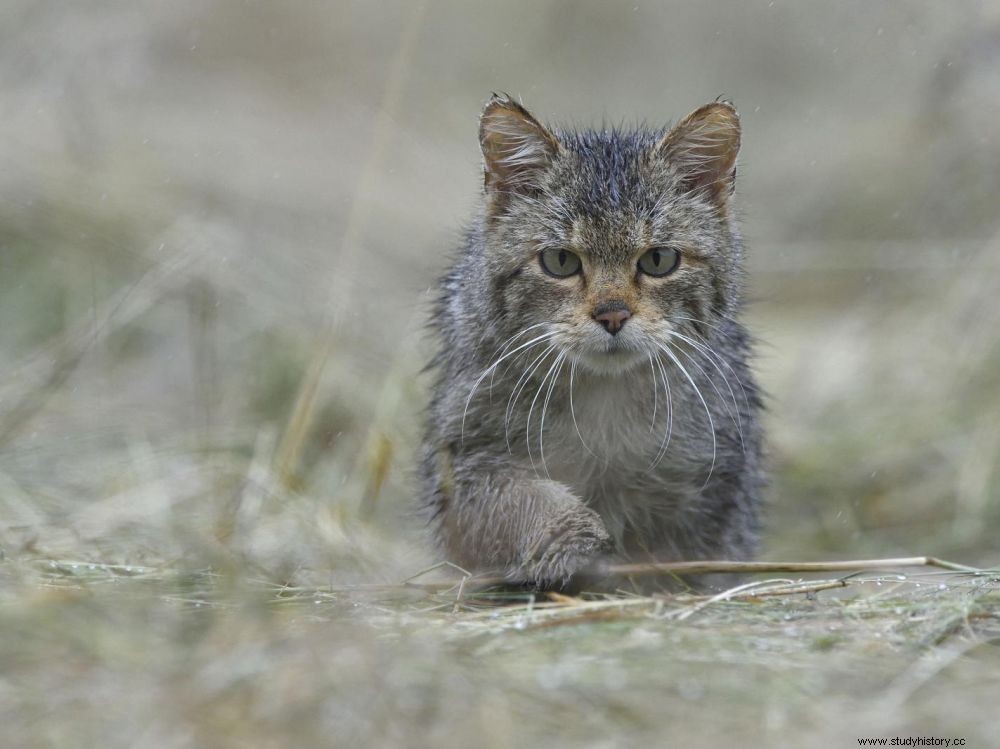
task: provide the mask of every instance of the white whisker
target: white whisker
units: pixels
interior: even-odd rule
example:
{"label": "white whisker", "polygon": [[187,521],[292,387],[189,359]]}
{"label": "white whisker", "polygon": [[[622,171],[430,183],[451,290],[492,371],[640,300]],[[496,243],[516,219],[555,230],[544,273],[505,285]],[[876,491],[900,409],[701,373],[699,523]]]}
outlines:
{"label": "white whisker", "polygon": [[655,360],[665,392],[667,399],[667,425],[664,431],[664,435],[657,453],[647,470],[652,470],[663,458],[668,448],[672,434],[673,415],[672,396],[669,383],[669,379],[658,355]]}
{"label": "white whisker", "polygon": [[540,424],[539,435],[539,445],[541,458],[543,469],[547,477],[551,478],[548,472],[544,449],[544,430],[546,413],[552,394],[555,384],[562,370],[566,356],[565,352],[561,352],[557,358],[555,364],[557,367],[553,376],[550,381],[546,396],[543,402]]}
{"label": "white whisker", "polygon": [[654,366],[652,352],[648,356],[652,375],[653,393],[654,396],[652,413],[650,431],[651,434],[655,427],[656,422],[657,404],[656,372]]}
{"label": "white whisker", "polygon": [[576,418],[573,396],[573,391],[574,379],[577,362],[574,358],[571,363],[570,371],[569,398],[571,416],[576,433],[587,452],[596,458],[599,457],[589,447],[583,437]]}
{"label": "white whisker", "polygon": [[505,414],[504,426],[505,430],[505,439],[508,451],[512,453],[509,434],[509,426],[518,398],[529,380],[541,365],[543,359],[556,348],[556,344],[551,344],[537,357],[528,365],[516,383],[508,402]]}
{"label": "white whisker", "polygon": [[[548,322],[542,322],[527,327],[519,331],[510,337],[493,352],[492,357],[495,357],[504,353],[513,345],[516,339],[533,329],[548,325]],[[492,391],[494,384],[494,378],[498,369],[494,369],[490,379],[490,388]]]}
{"label": "white whisker", "polygon": [[670,332],[668,336],[680,339],[696,347],[696,351],[700,351],[722,376],[727,387],[732,401],[732,409],[713,379],[697,361],[693,356],[680,347],[676,347],[698,370],[710,384],[722,403],[737,429],[742,449],[744,449],[742,425],[739,413],[739,407],[736,401],[735,395],[727,379],[719,366],[710,357],[706,355],[694,341],[682,335]]}
{"label": "white whisker", "polygon": [[537,468],[532,454],[530,442],[530,425],[533,411],[537,401],[548,379],[555,369],[556,365],[560,363],[562,354],[559,354],[553,362],[544,376],[541,381],[534,397],[533,398],[527,415],[525,432],[528,455],[533,468],[537,475]]}
{"label": "white whisker", "polygon": [[707,486],[711,478],[717,458],[717,440],[715,432],[714,420],[706,401],[696,383],[687,370],[670,349],[669,342],[662,345],[657,344],[661,349],[673,362],[680,370],[691,385],[702,404],[709,422],[710,431],[712,436],[713,452],[712,461],[703,489]]}
{"label": "white whisker", "polygon": [[[739,387],[744,402],[744,406],[748,413],[752,410],[750,404],[743,381],[739,374],[726,359],[713,350],[707,340],[694,330],[693,335],[700,340],[705,349],[719,362],[731,372]],[[695,318],[683,316],[674,316],[678,319],[686,320],[696,324],[703,324],[716,330],[723,336],[731,339],[731,335],[720,326],[714,325],[705,321],[697,320]],[[731,318],[724,318],[723,319],[728,320]],[[724,376],[727,381],[728,383],[728,378]]]}
{"label": "white whisker", "polygon": [[468,411],[470,404],[475,393],[482,381],[503,361],[507,358],[536,343],[554,336],[556,332],[547,332],[518,347],[499,358],[484,371],[475,382],[470,390],[463,412],[461,431],[462,439],[464,443],[464,429]]}

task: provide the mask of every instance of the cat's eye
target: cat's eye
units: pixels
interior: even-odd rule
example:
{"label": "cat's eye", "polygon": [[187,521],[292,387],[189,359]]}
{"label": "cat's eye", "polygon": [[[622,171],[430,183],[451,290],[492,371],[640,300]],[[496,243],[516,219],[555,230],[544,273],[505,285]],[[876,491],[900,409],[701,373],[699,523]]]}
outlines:
{"label": "cat's eye", "polygon": [[582,264],[580,258],[574,253],[564,249],[545,249],[540,256],[540,262],[544,270],[549,274],[556,277],[568,277],[580,272]]}
{"label": "cat's eye", "polygon": [[654,277],[663,277],[676,270],[680,261],[680,253],[676,250],[668,248],[654,247],[643,254],[638,261],[638,267],[641,272]]}

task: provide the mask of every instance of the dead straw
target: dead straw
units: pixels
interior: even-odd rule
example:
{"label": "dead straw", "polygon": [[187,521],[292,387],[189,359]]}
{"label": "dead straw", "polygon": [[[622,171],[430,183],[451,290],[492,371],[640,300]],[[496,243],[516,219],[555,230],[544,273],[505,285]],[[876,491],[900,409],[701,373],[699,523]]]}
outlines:
{"label": "dead straw", "polygon": [[[920,567],[931,567],[955,572],[980,573],[984,570],[955,563],[928,556],[879,559],[845,560],[818,562],[711,561],[657,562],[607,565],[598,571],[604,576],[629,576],[729,574],[790,573],[860,572]],[[492,587],[511,583],[505,577],[493,575],[465,575],[461,581],[463,589]],[[441,566],[436,565],[404,581],[405,585],[431,590],[447,590],[457,586],[459,582],[441,582],[421,583],[413,582],[423,574]]]}

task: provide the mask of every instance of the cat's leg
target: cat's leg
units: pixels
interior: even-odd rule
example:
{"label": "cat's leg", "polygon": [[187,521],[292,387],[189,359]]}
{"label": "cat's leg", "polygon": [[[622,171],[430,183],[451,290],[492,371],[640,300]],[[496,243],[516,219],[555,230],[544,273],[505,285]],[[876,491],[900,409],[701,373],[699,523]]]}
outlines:
{"label": "cat's leg", "polygon": [[512,582],[532,584],[542,588],[565,586],[574,574],[610,550],[611,540],[600,517],[561,483],[538,478],[512,466],[463,465],[457,460],[450,479],[442,489],[448,495],[441,497],[439,517],[441,535],[449,557],[457,563],[474,569],[499,572]]}

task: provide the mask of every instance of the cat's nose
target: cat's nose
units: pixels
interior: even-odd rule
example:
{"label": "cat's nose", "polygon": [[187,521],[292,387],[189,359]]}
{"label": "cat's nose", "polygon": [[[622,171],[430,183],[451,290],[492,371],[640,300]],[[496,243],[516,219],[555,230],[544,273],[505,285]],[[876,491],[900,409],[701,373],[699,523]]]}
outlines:
{"label": "cat's nose", "polygon": [[592,316],[594,320],[598,322],[612,335],[616,335],[619,330],[624,326],[626,320],[631,317],[631,312],[628,307],[624,302],[617,301],[601,303],[595,308]]}

